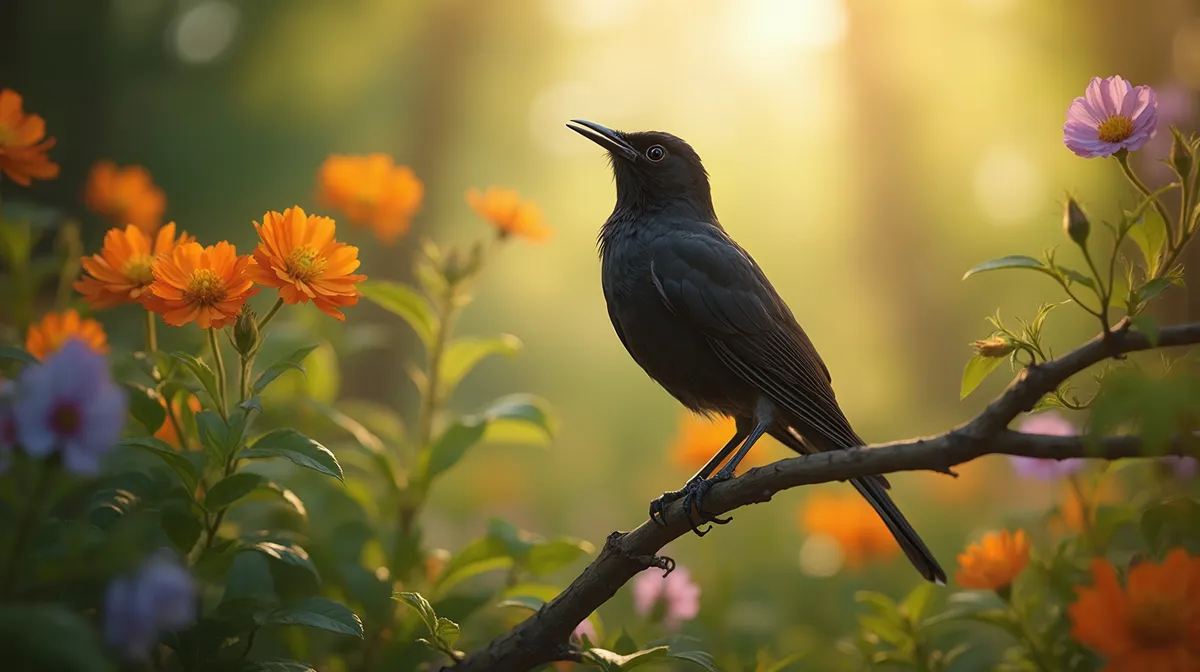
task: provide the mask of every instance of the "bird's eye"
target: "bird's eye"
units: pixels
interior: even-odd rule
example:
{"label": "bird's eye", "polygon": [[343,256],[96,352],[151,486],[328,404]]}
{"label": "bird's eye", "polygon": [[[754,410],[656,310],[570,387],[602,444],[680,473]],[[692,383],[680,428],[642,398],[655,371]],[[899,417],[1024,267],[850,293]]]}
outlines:
{"label": "bird's eye", "polygon": [[660,162],[666,155],[666,150],[660,145],[654,145],[646,150],[645,154],[648,159],[653,162]]}

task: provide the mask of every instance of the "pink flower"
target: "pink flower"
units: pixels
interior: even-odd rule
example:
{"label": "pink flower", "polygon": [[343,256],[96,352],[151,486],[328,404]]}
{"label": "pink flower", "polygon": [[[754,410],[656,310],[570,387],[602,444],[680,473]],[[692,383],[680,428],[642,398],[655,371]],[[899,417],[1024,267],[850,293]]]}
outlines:
{"label": "pink flower", "polygon": [[[1061,460],[1035,458],[1020,456],[1011,456],[1010,461],[1019,475],[1044,480],[1051,480],[1072,475],[1082,469],[1086,462],[1081,458],[1072,458]],[[1024,433],[1057,436],[1074,436],[1078,434],[1077,429],[1066,419],[1054,412],[1048,412],[1024,417],[1017,430]]]}
{"label": "pink flower", "polygon": [[589,619],[583,619],[574,629],[570,636],[575,640],[582,642],[582,637],[586,635],[593,644],[597,643],[597,634],[595,628]]}
{"label": "pink flower", "polygon": [[1064,143],[1073,153],[1085,158],[1108,157],[1120,150],[1138,150],[1155,135],[1157,128],[1157,104],[1154,90],[1148,86],[1133,87],[1119,75],[1104,79],[1092,78],[1083,97],[1075,98],[1069,107],[1064,128]]}
{"label": "pink flower", "polygon": [[1181,456],[1166,456],[1160,459],[1163,465],[1170,468],[1173,473],[1174,477],[1180,480],[1187,480],[1193,478],[1196,474],[1200,463],[1195,457]]}
{"label": "pink flower", "polygon": [[644,571],[635,578],[633,588],[634,608],[639,615],[650,616],[661,601],[664,608],[662,617],[667,627],[672,630],[678,630],[682,623],[695,618],[699,611],[700,587],[690,579],[690,573],[684,568],[678,567],[665,577],[659,571],[652,568]]}

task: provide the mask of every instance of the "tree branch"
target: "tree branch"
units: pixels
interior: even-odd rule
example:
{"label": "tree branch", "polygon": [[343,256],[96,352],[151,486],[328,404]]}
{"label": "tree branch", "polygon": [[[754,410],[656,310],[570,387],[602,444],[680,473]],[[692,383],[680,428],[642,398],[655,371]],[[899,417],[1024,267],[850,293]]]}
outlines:
{"label": "tree branch", "polygon": [[[799,486],[901,471],[925,470],[946,471],[951,467],[992,453],[1054,459],[1095,457],[1109,460],[1141,456],[1141,439],[1135,436],[1116,436],[1088,442],[1081,438],[1023,434],[1006,429],[1011,421],[1072,376],[1106,359],[1153,348],[1200,343],[1200,323],[1163,328],[1153,346],[1144,334],[1132,331],[1124,320],[1111,331],[1098,336],[1060,358],[1023,370],[1001,395],[972,420],[941,435],[787,459],[751,470],[742,476],[716,485],[705,499],[705,509],[718,515],[746,505],[769,501],[776,492]],[[665,527],[648,521],[629,533],[612,532],[597,558],[558,596],[513,629],[449,668],[456,672],[521,672],[570,655],[566,645],[573,628],[609,599],[636,574],[663,561],[655,555],[664,545],[690,531],[681,500],[671,504],[665,515],[671,523]],[[1182,438],[1171,444],[1169,454],[1183,454]]]}

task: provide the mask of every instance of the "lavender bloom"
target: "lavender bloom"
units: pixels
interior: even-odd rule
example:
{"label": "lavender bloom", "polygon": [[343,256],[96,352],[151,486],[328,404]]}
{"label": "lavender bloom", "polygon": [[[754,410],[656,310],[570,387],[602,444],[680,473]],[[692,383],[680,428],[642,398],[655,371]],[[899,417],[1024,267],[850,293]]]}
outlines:
{"label": "lavender bloom", "polygon": [[105,639],[131,661],[145,661],[158,641],[160,631],[184,628],[195,619],[195,590],[192,577],[172,552],[159,552],[148,558],[135,574],[123,576],[112,581],[107,590],[104,608]]}
{"label": "lavender bloom", "polygon": [[[1072,475],[1085,466],[1085,460],[1081,458],[1072,458],[1063,460],[1043,459],[1020,456],[1010,456],[1010,461],[1018,474],[1022,477],[1048,481]],[[1074,425],[1056,413],[1048,412],[1024,417],[1017,430],[1025,433],[1056,436],[1076,436],[1078,432]]]}
{"label": "lavender bloom", "polygon": [[1196,474],[1200,466],[1200,462],[1194,457],[1179,456],[1166,456],[1161,459],[1161,463],[1172,470],[1174,477],[1180,480],[1187,480],[1193,478]]}
{"label": "lavender bloom", "polygon": [[699,611],[700,587],[690,579],[690,573],[684,568],[678,567],[664,578],[658,571],[651,569],[642,572],[634,579],[633,594],[635,611],[642,616],[649,616],[661,600],[665,608],[664,621],[669,630],[678,630],[683,622],[695,618]]}
{"label": "lavender bloom", "polygon": [[113,449],[126,423],[126,394],[112,381],[105,358],[80,341],[72,339],[41,365],[28,367],[22,372],[17,399],[13,406],[17,437],[20,444],[30,456],[41,458],[60,450],[66,471],[83,475],[94,474],[99,471],[101,458]]}
{"label": "lavender bloom", "polygon": [[1157,128],[1157,104],[1154,90],[1148,86],[1133,87],[1119,75],[1104,79],[1092,78],[1083,97],[1075,98],[1069,107],[1063,129],[1065,145],[1074,153],[1084,158],[1107,157],[1122,149],[1137,150],[1145,144],[1155,135]]}

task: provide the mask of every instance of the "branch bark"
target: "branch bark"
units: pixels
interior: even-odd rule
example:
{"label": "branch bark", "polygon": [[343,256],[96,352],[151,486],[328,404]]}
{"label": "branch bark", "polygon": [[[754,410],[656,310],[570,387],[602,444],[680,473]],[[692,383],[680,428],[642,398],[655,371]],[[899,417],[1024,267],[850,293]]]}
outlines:
{"label": "branch bark", "polygon": [[[716,485],[705,500],[705,509],[718,515],[746,505],[769,501],[775,493],[798,486],[900,471],[927,470],[942,471],[991,453],[1054,459],[1095,457],[1109,460],[1141,456],[1141,438],[1134,436],[1115,436],[1087,442],[1082,438],[1023,434],[1006,429],[1009,423],[1070,377],[1103,360],[1142,350],[1200,343],[1200,323],[1163,328],[1155,344],[1124,321],[1111,331],[1096,337],[1062,357],[1023,370],[1006,390],[972,420],[941,435],[787,459],[754,469],[737,478]],[[512,630],[447,669],[456,672],[521,672],[555,660],[578,660],[578,652],[572,653],[567,641],[574,627],[610,598],[636,574],[650,567],[666,567],[667,560],[655,555],[664,545],[690,531],[681,500],[674,502],[667,509],[667,527],[646,521],[630,533],[612,532],[597,558],[558,596]],[[1170,454],[1182,454],[1183,442],[1177,439],[1170,448]]]}

